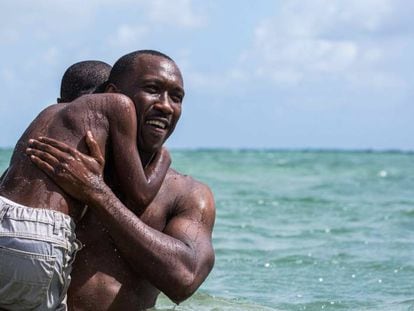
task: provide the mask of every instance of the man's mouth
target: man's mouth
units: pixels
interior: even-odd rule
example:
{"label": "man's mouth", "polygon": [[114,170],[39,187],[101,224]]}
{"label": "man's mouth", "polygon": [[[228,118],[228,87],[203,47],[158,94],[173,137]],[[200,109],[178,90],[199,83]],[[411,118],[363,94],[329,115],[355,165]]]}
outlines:
{"label": "man's mouth", "polygon": [[165,120],[159,120],[151,119],[153,120],[148,120],[144,123],[153,126],[159,129],[163,129],[163,130],[167,128],[168,126],[168,122]]}

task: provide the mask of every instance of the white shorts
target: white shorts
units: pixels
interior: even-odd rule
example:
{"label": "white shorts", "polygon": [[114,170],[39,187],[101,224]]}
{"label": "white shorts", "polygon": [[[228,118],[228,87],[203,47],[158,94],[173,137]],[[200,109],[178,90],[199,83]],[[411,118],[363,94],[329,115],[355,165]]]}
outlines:
{"label": "white shorts", "polygon": [[75,224],[69,216],[59,212],[51,210],[26,207],[0,196],[0,309],[11,310],[67,310],[66,298],[70,280],[70,274],[75,256],[81,245],[75,235]]}

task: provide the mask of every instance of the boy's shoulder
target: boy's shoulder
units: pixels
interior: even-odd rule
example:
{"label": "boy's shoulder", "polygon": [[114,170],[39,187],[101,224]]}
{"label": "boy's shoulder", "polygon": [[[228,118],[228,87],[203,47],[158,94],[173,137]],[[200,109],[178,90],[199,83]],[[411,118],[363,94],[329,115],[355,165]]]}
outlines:
{"label": "boy's shoulder", "polygon": [[90,94],[84,95],[76,99],[72,102],[71,101],[70,105],[77,105],[85,103],[101,105],[100,104],[108,105],[121,104],[129,105],[133,104],[133,102],[128,96],[118,93],[100,93],[98,94]]}
{"label": "boy's shoulder", "polygon": [[99,94],[90,94],[84,95],[80,97],[69,103],[59,104],[57,105],[66,105],[62,112],[65,114],[75,115],[91,113],[90,116],[101,113],[111,119],[131,113],[135,108],[133,101],[127,96],[122,94],[116,93],[101,93]]}

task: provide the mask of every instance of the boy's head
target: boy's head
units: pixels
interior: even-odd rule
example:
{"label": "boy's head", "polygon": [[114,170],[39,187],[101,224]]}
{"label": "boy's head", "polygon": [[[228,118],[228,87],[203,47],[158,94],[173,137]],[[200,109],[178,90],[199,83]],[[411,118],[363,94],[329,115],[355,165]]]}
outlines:
{"label": "boy's head", "polygon": [[92,60],[90,61],[84,61],[73,64],[66,70],[62,78],[61,85],[60,96],[57,100],[58,103],[65,102],[70,102],[83,95],[101,91],[104,86],[103,84],[107,81],[112,67],[105,62]]}

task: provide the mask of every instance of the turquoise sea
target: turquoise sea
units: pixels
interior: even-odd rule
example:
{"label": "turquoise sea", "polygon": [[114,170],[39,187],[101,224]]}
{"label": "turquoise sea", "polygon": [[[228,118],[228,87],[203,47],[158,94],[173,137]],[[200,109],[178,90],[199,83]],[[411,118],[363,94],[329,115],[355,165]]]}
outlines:
{"label": "turquoise sea", "polygon": [[[191,299],[176,307],[164,296],[158,300],[155,310],[390,310],[414,310],[414,153],[391,152],[217,150],[202,150],[198,151],[173,151],[173,167],[206,183],[212,188],[216,198],[217,216],[214,234],[214,245],[216,253],[216,264],[208,279]],[[6,168],[11,150],[2,150],[0,154],[0,170]]]}

